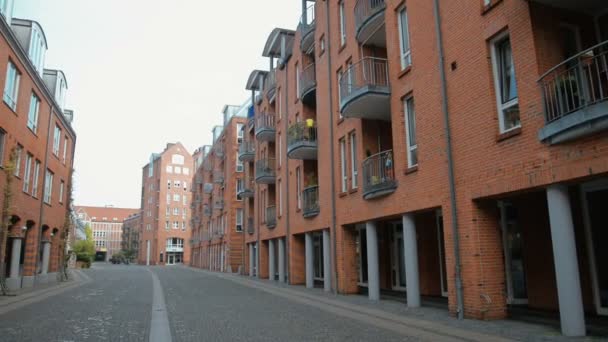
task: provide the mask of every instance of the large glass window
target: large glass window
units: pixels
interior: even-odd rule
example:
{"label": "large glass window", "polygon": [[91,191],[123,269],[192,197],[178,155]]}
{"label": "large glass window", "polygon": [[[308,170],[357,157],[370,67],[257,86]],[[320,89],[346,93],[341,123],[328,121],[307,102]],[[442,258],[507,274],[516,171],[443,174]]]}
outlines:
{"label": "large glass window", "polygon": [[37,198],[38,194],[39,178],[40,174],[41,162],[38,160],[36,160],[35,163],[33,176],[32,191],[32,196]]}
{"label": "large glass window", "polygon": [[353,132],[349,134],[350,146],[351,168],[351,187],[354,189],[358,187],[358,170],[357,151],[356,134],[357,133]]}
{"label": "large glass window", "polygon": [[340,41],[342,47],[346,42],[346,28],[345,9],[345,5],[343,0],[339,4],[339,14],[340,34]]}
{"label": "large glass window", "polygon": [[398,17],[399,30],[400,46],[400,52],[401,68],[404,69],[411,65],[411,57],[408,21],[407,11],[405,7],[399,10]]}
{"label": "large glass window", "polygon": [[57,156],[59,156],[60,143],[61,137],[61,128],[57,125],[55,125],[54,133],[53,148],[53,154]]}
{"label": "large glass window", "polygon": [[54,174],[49,170],[47,168],[45,178],[44,202],[51,205],[52,191]]}
{"label": "large glass window", "polygon": [[25,170],[24,174],[23,189],[24,192],[28,193],[30,188],[30,182],[32,167],[33,157],[29,152],[26,156]]}
{"label": "large glass window", "polygon": [[508,36],[503,36],[492,42],[492,59],[493,65],[499,117],[500,132],[502,133],[521,126],[518,102],[518,96],[514,65],[512,55],[510,40]]}
{"label": "large glass window", "polygon": [[417,151],[416,128],[415,110],[413,97],[408,97],[405,101],[405,110],[406,118],[405,123],[407,148],[408,166],[411,167],[418,165]]}
{"label": "large glass window", "polygon": [[16,67],[13,63],[9,61],[8,63],[7,70],[4,93],[3,98],[4,102],[14,111],[16,110],[20,77],[20,74]]}
{"label": "large glass window", "polygon": [[241,208],[237,208],[236,211],[236,231],[238,232],[242,232],[243,230],[243,209]]}
{"label": "large glass window", "polygon": [[346,144],[344,138],[342,138],[339,142],[340,147],[340,151],[341,183],[341,192],[346,192],[347,190],[347,168],[346,161],[347,163],[346,156]]}
{"label": "large glass window", "polygon": [[38,97],[33,93],[31,95],[29,113],[28,111],[28,116],[27,127],[31,129],[34,133],[37,133],[38,124],[39,110],[40,101]]}
{"label": "large glass window", "polygon": [[35,69],[41,74],[42,74],[44,67],[44,60],[46,49],[46,45],[42,34],[37,26],[33,25],[32,27],[30,44],[29,51],[29,57]]}

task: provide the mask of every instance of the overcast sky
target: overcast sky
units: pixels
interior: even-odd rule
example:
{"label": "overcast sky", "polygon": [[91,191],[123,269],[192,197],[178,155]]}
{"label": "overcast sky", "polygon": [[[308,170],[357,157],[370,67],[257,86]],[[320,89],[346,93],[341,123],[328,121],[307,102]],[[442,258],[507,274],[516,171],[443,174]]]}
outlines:
{"label": "overcast sky", "polygon": [[78,136],[75,163],[75,203],[81,205],[111,205],[136,208],[140,207],[141,167],[147,163],[151,152],[161,152],[167,142],[181,141],[190,151],[211,141],[211,127],[222,122],[220,112],[224,104],[240,104],[249,97],[244,88],[249,73],[255,68],[268,68],[268,60],[260,56],[266,40],[273,27],[296,28],[299,17],[300,6],[297,0],[218,1],[204,0],[16,0],[14,16],[38,21],[45,32],[49,48],[46,57],[46,67],[64,70],[68,81],[67,106],[75,111],[74,127]]}

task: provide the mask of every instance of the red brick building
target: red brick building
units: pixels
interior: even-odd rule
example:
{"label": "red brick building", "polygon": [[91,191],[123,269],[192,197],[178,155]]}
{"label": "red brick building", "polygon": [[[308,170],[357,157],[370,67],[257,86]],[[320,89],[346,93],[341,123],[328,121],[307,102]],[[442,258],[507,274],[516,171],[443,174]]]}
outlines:
{"label": "red brick building", "polygon": [[196,267],[225,272],[237,272],[241,273],[244,265],[244,242],[243,237],[245,226],[244,213],[245,191],[248,187],[243,162],[238,158],[239,150],[246,147],[244,140],[244,128],[247,123],[247,114],[251,104],[247,104],[240,106],[225,106],[223,110],[223,126],[218,126],[213,129],[213,145],[203,146],[194,153],[196,173],[193,179],[193,192],[194,200],[192,206],[193,210],[192,227],[192,265]]}
{"label": "red brick building", "polygon": [[246,84],[254,103],[254,113],[243,138],[252,147],[241,152],[247,177],[254,178],[253,197],[245,200],[245,221],[252,223],[245,236],[247,273],[294,284],[318,285],[340,293],[366,293],[373,301],[388,293],[407,297],[408,306],[416,307],[428,299],[445,303],[451,315],[492,320],[507,317],[514,309],[543,310],[560,314],[564,335],[585,335],[585,316],[608,315],[608,256],[602,246],[607,218],[602,209],[608,201],[608,101],[608,78],[606,50],[608,38],[608,5],[602,1],[489,0],[455,1],[390,1],[372,0],[315,2],[302,0],[303,15],[297,30],[274,29],[261,53],[269,59],[269,71],[253,70]]}
{"label": "red brick building", "polygon": [[[4,85],[3,100],[0,106],[0,163],[4,171],[0,179],[0,188],[6,188],[8,166],[13,164],[12,196],[9,203],[10,225],[3,265],[9,289],[29,288],[38,283],[55,281],[65,247],[65,227],[69,227],[70,196],[67,192],[70,188],[76,135],[71,126],[73,112],[65,108],[65,100],[68,87],[66,78],[62,71],[45,69],[44,61],[47,48],[47,39],[40,24],[29,20],[12,18],[13,1],[4,1],[0,7],[0,64],[3,68],[0,74],[0,84]],[[8,199],[1,196],[0,203]]]}
{"label": "red brick building", "polygon": [[180,142],[167,144],[163,152],[151,154],[149,163],[142,168],[141,218],[141,230],[139,234],[139,253],[138,260],[140,264],[151,265],[171,265],[185,263],[189,263],[190,253],[190,246],[188,242],[191,236],[190,225],[191,183],[194,165],[192,156]]}
{"label": "red brick building", "polygon": [[139,249],[139,233],[142,228],[141,217],[138,209],[138,212],[130,215],[123,220],[123,224],[121,244],[121,248],[123,252],[133,253],[134,257],[138,259]]}

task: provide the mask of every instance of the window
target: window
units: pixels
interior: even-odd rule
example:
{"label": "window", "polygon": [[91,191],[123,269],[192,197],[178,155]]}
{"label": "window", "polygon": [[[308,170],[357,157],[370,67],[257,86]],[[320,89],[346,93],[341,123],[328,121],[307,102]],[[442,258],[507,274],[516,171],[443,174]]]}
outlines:
{"label": "window", "polygon": [[239,178],[236,181],[236,197],[238,201],[242,200],[241,196],[240,195],[240,191],[241,193],[244,189],[244,186],[243,179]]}
{"label": "window", "polygon": [[184,221],[182,221],[182,231],[185,231],[186,229],[186,222]]}
{"label": "window", "polygon": [[170,190],[172,185],[172,181],[171,180],[167,180],[167,189]]}
{"label": "window", "polygon": [[236,127],[237,137],[237,143],[239,144],[243,142],[244,135],[244,131],[243,129],[244,125],[240,123],[237,123]]}
{"label": "window", "polygon": [[68,143],[69,139],[66,135],[64,138],[63,154],[62,157],[62,161],[65,166],[67,159],[67,157]]}
{"label": "window", "polygon": [[183,174],[185,175],[189,175],[189,168],[184,167],[183,170]]}
{"label": "window", "polygon": [[178,202],[180,202],[181,199],[179,194],[174,194],[173,197],[173,201]]}
{"label": "window", "polygon": [[182,195],[183,205],[187,205],[187,197],[185,194],[183,197]]}
{"label": "window", "polygon": [[413,167],[418,164],[417,153],[416,129],[414,101],[413,97],[408,97],[405,101],[405,112],[406,116],[405,125],[406,134],[407,150],[408,166]]}
{"label": "window", "polygon": [[47,169],[46,172],[45,177],[44,202],[50,205],[51,204],[53,179],[54,175],[51,171]]}
{"label": "window", "polygon": [[300,95],[300,65],[298,64],[296,64],[295,73],[296,73],[295,78],[296,76],[296,99],[299,99]]}
{"label": "window", "polygon": [[25,170],[24,174],[23,191],[27,193],[29,192],[30,186],[31,171],[32,169],[33,156],[32,155],[28,153],[26,156]]}
{"label": "window", "polygon": [[301,171],[300,167],[297,167],[296,170],[296,187],[297,205],[297,209],[301,209],[302,205],[302,200],[301,195],[302,197],[301,190]]}
{"label": "window", "polygon": [[343,0],[339,4],[339,14],[340,34],[340,40],[341,46],[345,45],[346,41],[346,32],[345,11],[345,5]]}
{"label": "window", "polygon": [[401,66],[402,70],[405,69],[411,65],[411,56],[409,34],[409,25],[408,20],[407,11],[405,7],[399,10],[398,17],[399,32],[400,44],[400,54]]}
{"label": "window", "polygon": [[29,50],[29,57],[33,65],[38,72],[42,74],[44,66],[44,59],[46,50],[46,46],[41,31],[34,25],[32,25],[31,38]]}
{"label": "window", "polygon": [[61,128],[57,125],[56,124],[54,130],[53,149],[53,153],[55,156],[59,156],[60,143],[61,137]]}
{"label": "window", "polygon": [[3,98],[4,102],[14,111],[16,110],[20,77],[20,73],[19,72],[13,63],[9,61],[7,69],[7,73]]}
{"label": "window", "polygon": [[178,229],[180,228],[179,223],[179,221],[174,221],[173,224],[173,229]]}
{"label": "window", "polygon": [[170,174],[173,173],[173,167],[171,165],[167,165],[166,168],[166,172]]}
{"label": "window", "polygon": [[12,3],[12,1],[10,0],[0,0],[0,13],[5,17],[7,22],[9,22],[9,26],[10,25],[11,13],[12,7],[11,9]]}
{"label": "window", "polygon": [[243,172],[244,170],[244,166],[242,161],[237,156],[236,161],[236,172]]}
{"label": "window", "polygon": [[180,165],[184,165],[185,158],[184,157],[184,156],[177,154],[173,154],[172,157],[172,164]]}
{"label": "window", "polygon": [[174,186],[177,190],[178,189],[181,187],[181,182],[179,180],[175,180],[177,181],[174,181]]}
{"label": "window", "polygon": [[185,219],[187,215],[187,209],[185,208],[183,208],[182,213],[182,218],[183,218]]}
{"label": "window", "polygon": [[243,209],[241,208],[237,208],[236,211],[236,231],[238,232],[242,232],[243,230]]}
{"label": "window", "polygon": [[500,132],[503,133],[521,126],[519,112],[517,87],[510,40],[507,35],[502,35],[492,42],[492,58],[499,117]]}
{"label": "window", "polygon": [[347,179],[346,152],[346,144],[344,138],[343,138],[339,140],[340,148],[340,152],[341,174],[341,192],[346,192],[347,190]]}
{"label": "window", "polygon": [[351,169],[351,187],[354,189],[358,187],[358,170],[357,151],[356,134],[357,133],[353,132],[349,134],[350,146]]}
{"label": "window", "polygon": [[170,221],[166,221],[165,224],[165,229],[168,230],[170,229]]}
{"label": "window", "polygon": [[171,209],[168,205],[166,208],[166,216],[170,216],[171,214]]}
{"label": "window", "polygon": [[183,190],[186,191],[187,191],[187,182],[184,181],[183,184]]}
{"label": "window", "polygon": [[39,109],[40,101],[38,97],[33,93],[31,95],[29,112],[28,113],[28,117],[27,126],[32,132],[37,133],[38,123]]}
{"label": "window", "polygon": [[280,178],[278,181],[278,186],[279,204],[278,202],[279,209],[278,216],[281,217],[283,213],[282,209],[283,209],[282,190],[282,185],[281,187],[282,182]]}
{"label": "window", "polygon": [[181,174],[182,173],[181,168],[182,167],[175,166],[174,168],[174,172],[177,174]]}
{"label": "window", "polygon": [[279,151],[278,162],[278,166],[281,167],[282,163],[282,142],[281,135],[279,132],[278,137],[279,142],[278,145]]}
{"label": "window", "polygon": [[179,214],[179,208],[175,207],[174,209],[173,207],[173,214],[174,216],[178,216]]}
{"label": "window", "polygon": [[32,193],[33,198],[38,196],[38,191],[39,179],[41,163],[38,159],[37,161],[36,159],[35,164],[33,176]]}
{"label": "window", "polygon": [[14,175],[18,177],[20,177],[21,168],[22,156],[23,146],[19,145],[18,144],[15,150],[15,166]]}
{"label": "window", "polygon": [[171,195],[169,194],[167,194],[167,196],[166,200],[167,204],[170,204],[171,202]]}
{"label": "window", "polygon": [[59,203],[62,204],[63,204],[64,189],[65,185],[64,181],[62,179],[60,182],[59,199]]}

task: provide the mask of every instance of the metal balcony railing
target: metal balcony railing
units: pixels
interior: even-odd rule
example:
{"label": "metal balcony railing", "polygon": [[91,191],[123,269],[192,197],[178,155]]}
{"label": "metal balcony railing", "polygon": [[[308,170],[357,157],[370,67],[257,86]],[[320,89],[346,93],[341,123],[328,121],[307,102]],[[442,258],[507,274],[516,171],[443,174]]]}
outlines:
{"label": "metal balcony railing", "polygon": [[196,175],[195,180],[196,184],[198,185],[203,184],[203,179],[202,175]]}
{"label": "metal balcony railing", "polygon": [[377,88],[375,87],[385,88],[389,88],[388,64],[387,60],[382,58],[366,57],[349,67],[342,75],[339,82],[341,103],[347,102],[351,96],[355,95],[366,87]]}
{"label": "metal balcony railing", "polygon": [[220,158],[223,158],[224,156],[224,145],[220,142],[216,144],[214,148],[215,155]]}
{"label": "metal balcony railing", "polygon": [[209,159],[205,159],[203,163],[203,169],[206,171],[210,171],[212,170],[214,165],[213,164]]}
{"label": "metal balcony railing", "polygon": [[608,99],[608,41],[605,41],[565,60],[542,75],[539,81],[542,91],[544,103],[545,121],[549,123],[560,119],[572,113]]}
{"label": "metal balcony railing", "polygon": [[243,141],[239,146],[239,150],[238,154],[239,160],[244,161],[249,161],[255,158],[255,145],[253,142],[249,141]]}
{"label": "metal balcony railing", "polygon": [[266,97],[269,101],[274,95],[276,88],[276,74],[274,69],[268,72],[264,82],[264,92],[266,96]]}
{"label": "metal balcony railing", "polygon": [[266,209],[265,215],[265,219],[266,225],[268,228],[272,228],[276,227],[277,220],[276,215],[276,206],[268,206]]}
{"label": "metal balcony railing", "polygon": [[254,194],[255,184],[252,178],[251,180],[245,180],[243,183],[243,188],[237,190],[237,194],[241,197],[243,198],[254,197]]}
{"label": "metal balcony railing", "polygon": [[250,117],[249,119],[248,117],[247,126],[250,131],[253,127],[254,129],[255,123],[255,117]]}
{"label": "metal balcony railing", "polygon": [[204,216],[211,216],[211,209],[208,204],[205,204],[203,208],[203,212]]}
{"label": "metal balcony railing", "polygon": [[213,191],[213,184],[211,183],[205,183],[203,187],[203,192],[206,194],[211,194]]}
{"label": "metal balcony railing", "polygon": [[213,179],[214,183],[219,184],[223,184],[224,182],[224,172],[222,171],[214,171],[213,175]]}
{"label": "metal balcony railing", "polygon": [[224,201],[222,200],[216,200],[214,203],[214,209],[218,210],[222,210],[224,207]]}
{"label": "metal balcony railing", "polygon": [[315,185],[316,186],[310,186],[306,188],[302,191],[302,207],[303,215],[305,218],[314,216],[318,215],[320,211],[319,202],[319,187]]}
{"label": "metal balcony railing", "polygon": [[386,9],[386,5],[384,0],[358,0],[355,5],[355,27],[357,32],[372,18],[377,14]]}
{"label": "metal balcony railing", "polygon": [[393,156],[393,150],[388,150],[376,154],[369,157],[362,162],[363,182],[363,195],[364,199],[370,199],[390,194],[397,188],[397,184],[394,173]]}
{"label": "metal balcony railing", "polygon": [[299,82],[299,94],[300,99],[303,99],[307,93],[316,88],[316,74],[315,63],[311,63],[300,71]]}
{"label": "metal balcony railing", "polygon": [[256,117],[255,132],[256,136],[259,140],[268,141],[274,141],[275,129],[275,116],[272,114],[261,114]]}
{"label": "metal balcony railing", "polygon": [[255,165],[256,169],[255,178],[258,183],[268,184],[268,182],[273,183],[276,176],[275,158],[269,158],[267,159],[261,159],[256,161]]}
{"label": "metal balcony railing", "polygon": [[316,159],[316,153],[318,148],[317,141],[317,129],[315,121],[312,119],[308,119],[303,122],[298,122],[292,125],[288,128],[287,145],[287,153],[290,158],[295,159]]}
{"label": "metal balcony railing", "polygon": [[299,22],[297,29],[300,34],[301,42],[300,41],[302,51],[307,52],[314,43],[314,34],[310,33],[314,33],[316,21],[315,14],[315,4],[313,3],[307,7],[306,11],[302,15]]}
{"label": "metal balcony railing", "polygon": [[247,221],[247,225],[246,229],[248,234],[252,235],[254,232],[254,219],[252,218],[248,218]]}

